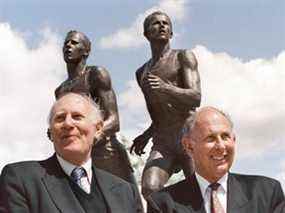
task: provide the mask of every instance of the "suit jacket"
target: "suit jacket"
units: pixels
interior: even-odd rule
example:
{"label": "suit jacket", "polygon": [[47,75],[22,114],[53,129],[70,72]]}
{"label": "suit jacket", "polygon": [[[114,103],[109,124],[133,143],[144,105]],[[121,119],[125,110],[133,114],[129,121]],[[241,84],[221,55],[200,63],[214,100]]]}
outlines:
{"label": "suit jacket", "polygon": [[[59,164],[55,155],[45,161],[29,161],[6,165],[2,171],[0,182],[0,213],[73,213],[84,213],[84,211],[72,190],[69,183],[68,177],[64,172]],[[110,213],[134,213],[142,211],[139,204],[140,200],[139,195],[135,187],[125,181],[99,169],[95,168],[95,176],[99,186],[106,201],[108,209]]]}
{"label": "suit jacket", "polygon": [[[276,206],[284,200],[284,195],[279,182],[273,179],[261,176],[255,176],[235,174],[230,173],[228,180],[227,208],[227,212],[232,213],[272,213]],[[155,213],[159,212],[168,213],[172,212],[183,213],[205,213],[203,198],[195,174],[188,179],[179,182],[151,195],[148,200],[148,213]]]}

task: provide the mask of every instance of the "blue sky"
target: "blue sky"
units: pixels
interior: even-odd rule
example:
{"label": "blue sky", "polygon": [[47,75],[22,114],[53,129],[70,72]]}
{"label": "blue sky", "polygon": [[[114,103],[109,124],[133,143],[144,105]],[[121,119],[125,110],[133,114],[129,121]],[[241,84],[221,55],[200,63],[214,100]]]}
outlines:
{"label": "blue sky", "polygon": [[0,131],[2,139],[0,168],[10,162],[31,159],[41,159],[50,155],[52,151],[52,146],[45,137],[46,121],[48,110],[53,100],[53,90],[66,76],[64,64],[61,53],[61,46],[65,35],[69,30],[74,29],[84,32],[92,40],[92,51],[87,64],[102,65],[109,70],[118,99],[121,123],[121,133],[130,139],[137,135],[150,123],[141,94],[134,81],[134,71],[151,56],[149,47],[142,34],[142,21],[146,14],[158,8],[167,12],[173,20],[174,29],[173,48],[182,48],[193,49],[198,59],[202,85],[202,105],[213,105],[221,107],[231,114],[235,124],[238,142],[237,146],[238,150],[233,171],[248,173],[256,173],[275,177],[285,184],[285,138],[284,134],[285,124],[285,89],[283,84],[285,77],[285,0],[253,0],[249,1],[209,0],[151,0],[137,1],[133,0],[115,1],[76,1],[0,0],[0,68],[2,75],[0,82],[0,98],[3,108],[0,113]]}

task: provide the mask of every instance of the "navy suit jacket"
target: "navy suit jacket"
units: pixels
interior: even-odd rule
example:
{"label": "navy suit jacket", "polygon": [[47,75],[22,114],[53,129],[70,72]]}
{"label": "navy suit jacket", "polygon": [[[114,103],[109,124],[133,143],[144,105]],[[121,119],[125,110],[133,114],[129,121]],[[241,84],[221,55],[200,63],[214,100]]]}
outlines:
{"label": "navy suit jacket", "polygon": [[[5,166],[2,172],[0,182],[0,213],[55,213],[59,212],[64,213],[84,213],[84,211],[72,190],[69,183],[68,177],[64,172],[59,164],[55,155],[45,161],[31,161],[16,163]],[[109,213],[133,213],[142,212],[139,205],[140,201],[139,195],[135,187],[123,180],[99,169],[95,168],[93,171],[99,186],[106,201]]]}
{"label": "navy suit jacket", "polygon": [[[228,183],[227,206],[228,213],[272,213],[278,204],[284,200],[284,195],[280,183],[276,180],[261,176],[256,176],[235,174],[229,173]],[[194,175],[187,179],[165,188],[158,192],[153,193],[148,200],[148,213],[156,213],[160,212],[167,213],[173,212],[182,213],[205,213],[203,198],[195,175]]]}

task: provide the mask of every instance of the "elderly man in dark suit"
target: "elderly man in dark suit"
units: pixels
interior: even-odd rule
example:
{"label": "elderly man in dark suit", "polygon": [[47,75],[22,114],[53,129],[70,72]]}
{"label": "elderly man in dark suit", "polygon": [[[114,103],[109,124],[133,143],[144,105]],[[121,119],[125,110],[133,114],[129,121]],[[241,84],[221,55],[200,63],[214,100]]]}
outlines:
{"label": "elderly man in dark suit", "polygon": [[233,124],[227,115],[220,110],[212,107],[204,107],[195,113],[192,122],[189,123],[186,133],[182,140],[183,145],[187,152],[192,156],[195,166],[195,173],[188,178],[151,195],[148,200],[148,212],[151,213],[157,212],[198,213],[272,213],[276,207],[285,199],[279,182],[268,177],[236,174],[229,172],[234,158],[236,140],[233,131]]}
{"label": "elderly man in dark suit", "polygon": [[130,213],[141,212],[138,193],[135,187],[121,179],[99,169],[92,167],[91,158],[91,149],[96,138],[100,138],[103,121],[98,107],[89,97],[73,93],[69,93],[64,95],[56,101],[51,110],[49,119],[51,138],[55,150],[55,154],[47,160],[22,162],[6,165],[2,171],[0,183],[0,213],[54,213],[58,212],[79,213],[99,212],[102,213]]}

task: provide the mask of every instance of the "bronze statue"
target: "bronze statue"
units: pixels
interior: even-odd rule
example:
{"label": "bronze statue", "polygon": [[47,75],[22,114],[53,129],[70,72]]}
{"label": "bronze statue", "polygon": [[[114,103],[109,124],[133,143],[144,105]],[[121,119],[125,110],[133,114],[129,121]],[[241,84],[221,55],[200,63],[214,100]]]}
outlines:
{"label": "bronze statue", "polygon": [[103,135],[95,145],[96,146],[92,151],[92,161],[95,166],[122,178],[131,183],[136,184],[131,165],[126,151],[123,145],[117,140],[115,133],[119,131],[119,119],[116,98],[114,91],[111,84],[111,79],[108,72],[105,68],[97,66],[86,66],[86,61],[89,55],[91,48],[91,43],[87,36],[80,32],[74,31],[70,31],[67,35],[63,47],[63,53],[67,68],[68,77],[55,91],[56,100],[62,95],[68,92],[82,93],[90,96],[94,101],[98,103],[103,114],[104,119],[103,130]]}
{"label": "bronze statue", "polygon": [[197,68],[198,64],[195,55],[189,50],[176,50],[170,48],[170,40],[173,34],[171,21],[167,14],[158,11],[149,15],[144,22],[144,35],[150,43],[152,55],[152,58],[136,71],[137,82],[141,88],[144,95],[148,111],[152,120],[152,124],[145,132],[134,139],[130,152],[134,151],[138,155],[145,154],[144,149],[150,138],[152,138],[153,146],[143,172],[142,181],[142,193],[146,199],[151,192],[161,189],[169,179],[173,172],[177,172],[182,168],[186,177],[193,173],[192,159],[184,151],[181,144],[181,133],[186,120],[190,118],[196,107],[199,107],[201,99],[200,78]]}

